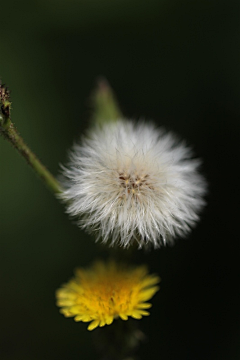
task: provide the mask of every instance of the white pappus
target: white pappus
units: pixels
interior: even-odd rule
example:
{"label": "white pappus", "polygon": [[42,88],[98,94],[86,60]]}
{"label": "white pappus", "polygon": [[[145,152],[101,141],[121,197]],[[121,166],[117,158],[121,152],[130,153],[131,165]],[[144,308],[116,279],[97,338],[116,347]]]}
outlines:
{"label": "white pappus", "polygon": [[139,248],[146,245],[151,245],[155,248],[172,242],[175,237],[185,236],[195,224],[199,218],[199,213],[205,203],[203,197],[206,191],[206,182],[198,170],[201,161],[194,159],[191,150],[173,134],[157,128],[153,125],[146,122],[135,123],[129,120],[119,120],[90,130],[87,136],[83,137],[81,143],[73,145],[68,166],[63,168],[63,182],[64,190],[60,197],[67,202],[67,212],[72,216],[79,218],[79,225],[91,232],[95,232],[98,240],[126,247],[137,241]]}

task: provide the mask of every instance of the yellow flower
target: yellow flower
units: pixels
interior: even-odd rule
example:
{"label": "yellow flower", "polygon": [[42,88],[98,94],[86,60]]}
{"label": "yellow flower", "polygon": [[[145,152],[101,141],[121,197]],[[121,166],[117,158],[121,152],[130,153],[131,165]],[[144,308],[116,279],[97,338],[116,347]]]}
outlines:
{"label": "yellow flower", "polygon": [[149,275],[145,266],[133,268],[128,268],[114,262],[105,263],[98,262],[88,269],[77,269],[75,277],[56,291],[57,305],[61,308],[60,312],[67,317],[74,317],[75,321],[91,322],[88,327],[88,331],[100,326],[110,325],[114,319],[119,317],[123,320],[127,320],[129,316],[137,319],[141,319],[143,315],[150,315],[146,309],[150,308],[151,304],[146,302],[157,292],[159,288],[156,284],[161,280],[157,275]]}

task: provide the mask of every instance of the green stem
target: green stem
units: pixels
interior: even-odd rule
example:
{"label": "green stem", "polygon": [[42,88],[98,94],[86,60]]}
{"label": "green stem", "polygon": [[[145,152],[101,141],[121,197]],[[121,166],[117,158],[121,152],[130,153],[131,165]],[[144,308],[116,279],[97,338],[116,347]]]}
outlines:
{"label": "green stem", "polygon": [[[18,151],[25,159],[28,163],[39,176],[51,192],[55,194],[61,193],[61,188],[59,183],[40,161],[25,143],[18,133],[11,120],[10,116],[11,104],[9,90],[0,82],[0,132]],[[114,121],[115,121],[123,116],[119,108],[117,101],[111,88],[107,81],[103,78],[98,81],[97,86],[92,96],[92,105],[93,109],[92,116],[92,122],[99,125]]]}
{"label": "green stem", "polygon": [[[57,194],[61,192],[61,188],[59,183],[54,177],[40,161],[36,156],[24,142],[20,135],[19,135],[10,118],[7,113],[5,114],[2,108],[2,115],[0,112],[0,132],[18,151],[25,159],[27,162],[39,176],[48,188],[52,193]],[[4,105],[5,106],[6,102]]]}

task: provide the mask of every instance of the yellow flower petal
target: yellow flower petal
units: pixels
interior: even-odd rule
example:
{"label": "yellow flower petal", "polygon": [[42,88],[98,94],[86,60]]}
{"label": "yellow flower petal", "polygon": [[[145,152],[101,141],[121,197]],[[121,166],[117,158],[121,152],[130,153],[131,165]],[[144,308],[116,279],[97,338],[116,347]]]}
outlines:
{"label": "yellow flower petal", "polygon": [[149,300],[159,289],[160,288],[156,286],[154,287],[153,287],[143,291],[142,292],[140,295],[140,299],[143,301]]}
{"label": "yellow flower petal", "polygon": [[128,320],[128,316],[125,314],[120,313],[119,315],[122,320]]}
{"label": "yellow flower petal", "polygon": [[152,304],[148,303],[142,303],[138,305],[138,309],[147,309],[152,307]]}
{"label": "yellow flower petal", "polygon": [[99,326],[99,321],[97,320],[93,320],[95,321],[92,321],[89,325],[87,329],[90,331],[94,329]]}

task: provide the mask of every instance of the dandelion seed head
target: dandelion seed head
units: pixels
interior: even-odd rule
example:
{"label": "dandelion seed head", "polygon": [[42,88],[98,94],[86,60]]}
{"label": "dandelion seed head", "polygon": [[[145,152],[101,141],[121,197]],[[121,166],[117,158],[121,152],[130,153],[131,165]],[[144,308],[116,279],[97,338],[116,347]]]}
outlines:
{"label": "dandelion seed head", "polygon": [[125,247],[136,241],[140,247],[152,244],[155,248],[168,243],[172,243],[174,238],[186,236],[199,218],[199,214],[204,204],[203,196],[206,190],[204,178],[197,172],[201,161],[194,159],[191,149],[177,139],[175,135],[156,128],[152,124],[144,123],[136,123],[120,119],[118,122],[109,124],[94,129],[84,138],[80,144],[75,144],[70,155],[70,161],[63,171],[65,190],[61,196],[67,203],[67,211],[70,215],[78,217],[80,226],[96,233],[97,238],[105,242],[111,241],[111,245],[118,244]]}

